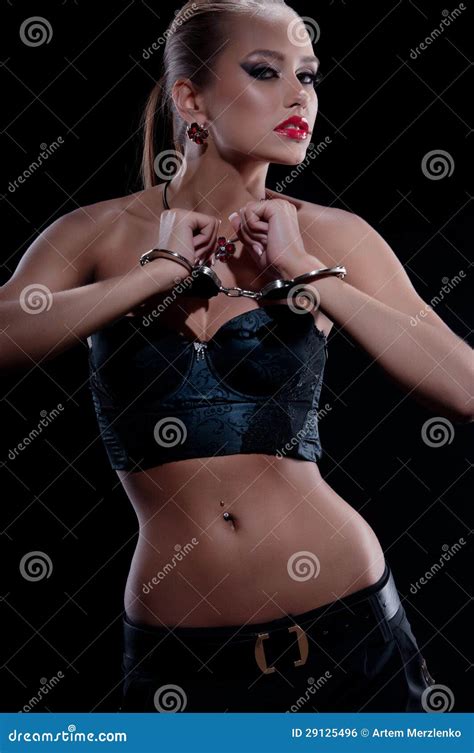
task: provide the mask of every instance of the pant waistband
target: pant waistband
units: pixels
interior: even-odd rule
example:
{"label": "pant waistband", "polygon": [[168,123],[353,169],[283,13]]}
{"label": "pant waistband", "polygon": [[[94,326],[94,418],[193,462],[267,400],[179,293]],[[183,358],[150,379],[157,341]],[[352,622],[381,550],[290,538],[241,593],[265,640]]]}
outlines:
{"label": "pant waistband", "polygon": [[199,652],[207,647],[209,655],[215,649],[223,661],[232,654],[235,661],[237,647],[255,647],[255,657],[262,654],[262,644],[273,637],[278,643],[287,640],[289,635],[303,649],[308,642],[307,634],[314,638],[328,639],[333,642],[339,638],[345,643],[349,640],[359,641],[376,630],[385,643],[393,637],[389,621],[402,606],[390,568],[387,564],[384,574],[377,583],[333,602],[297,615],[289,614],[277,619],[261,623],[212,627],[192,627],[144,626],[133,623],[125,616],[123,621],[124,639],[124,655],[134,661],[152,664],[155,657],[159,663],[164,662],[171,644],[173,652]]}

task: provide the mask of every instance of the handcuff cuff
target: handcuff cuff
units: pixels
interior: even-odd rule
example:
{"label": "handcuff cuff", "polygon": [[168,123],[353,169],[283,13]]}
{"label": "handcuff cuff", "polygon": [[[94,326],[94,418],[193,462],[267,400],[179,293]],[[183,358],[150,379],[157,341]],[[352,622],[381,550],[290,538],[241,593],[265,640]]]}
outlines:
{"label": "handcuff cuff", "polygon": [[320,269],[301,274],[292,279],[277,279],[268,283],[258,291],[246,290],[239,287],[225,287],[216,273],[212,268],[203,263],[199,265],[194,266],[183,256],[177,252],[155,248],[141,255],[139,263],[143,266],[158,258],[164,258],[171,259],[185,267],[193,278],[192,284],[186,287],[182,294],[199,297],[210,298],[221,292],[231,297],[247,297],[259,300],[263,298],[270,300],[284,298],[294,286],[329,276],[336,276],[343,279],[347,273],[345,267],[341,265],[333,267]]}

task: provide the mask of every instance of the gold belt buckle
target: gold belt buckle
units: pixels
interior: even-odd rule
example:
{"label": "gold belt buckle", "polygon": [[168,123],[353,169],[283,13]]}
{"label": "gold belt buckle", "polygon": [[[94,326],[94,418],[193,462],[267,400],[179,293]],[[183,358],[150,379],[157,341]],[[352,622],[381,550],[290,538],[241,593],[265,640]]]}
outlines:
{"label": "gold belt buckle", "polygon": [[[300,666],[306,663],[309,651],[308,640],[305,631],[298,625],[296,624],[288,628],[288,633],[296,632],[300,658],[294,661],[294,666]],[[256,662],[259,667],[264,674],[275,672],[275,666],[268,667],[265,655],[263,641],[269,638],[269,633],[258,633],[254,649]]]}

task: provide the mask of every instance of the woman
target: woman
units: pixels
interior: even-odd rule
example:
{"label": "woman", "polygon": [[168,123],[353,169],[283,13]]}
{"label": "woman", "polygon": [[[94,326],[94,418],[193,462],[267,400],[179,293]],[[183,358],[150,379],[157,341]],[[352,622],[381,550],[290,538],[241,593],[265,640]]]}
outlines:
{"label": "woman", "polygon": [[[150,96],[145,115],[144,191],[90,206],[59,219],[33,245],[1,294],[11,327],[4,363],[21,364],[29,357],[55,354],[86,336],[90,345],[91,387],[105,448],[138,517],[139,536],[125,591],[122,711],[412,711],[425,709],[426,694],[433,682],[409,625],[377,537],[362,517],[321,478],[317,464],[322,453],[316,421],[329,332],[334,323],[343,328],[407,390],[452,420],[470,420],[462,388],[469,385],[469,350],[431,309],[419,327],[410,329],[409,318],[424,308],[392,250],[362,219],[347,212],[295,199],[264,189],[269,162],[295,166],[304,159],[317,113],[318,62],[303,21],[284,2],[190,2],[181,9],[166,37],[164,74]],[[219,294],[200,265],[217,273],[222,287],[258,291],[276,279],[291,279],[313,270],[327,270],[307,283],[303,302],[295,300],[295,288],[281,299]],[[169,184],[157,181],[156,110],[168,108],[181,167]],[[27,317],[23,298],[26,284],[40,280],[50,303],[39,316]],[[148,254],[155,247],[172,253]]]}

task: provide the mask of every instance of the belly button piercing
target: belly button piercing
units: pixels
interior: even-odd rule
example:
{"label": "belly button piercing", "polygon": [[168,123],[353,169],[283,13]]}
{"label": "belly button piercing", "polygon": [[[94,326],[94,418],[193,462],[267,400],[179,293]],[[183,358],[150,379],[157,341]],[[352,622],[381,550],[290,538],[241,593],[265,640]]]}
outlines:
{"label": "belly button piercing", "polygon": [[[234,522],[235,520],[231,513],[227,512],[224,512],[223,515],[224,520],[230,522],[233,530],[235,530],[235,524]],[[220,499],[220,505],[224,507],[224,502]]]}

